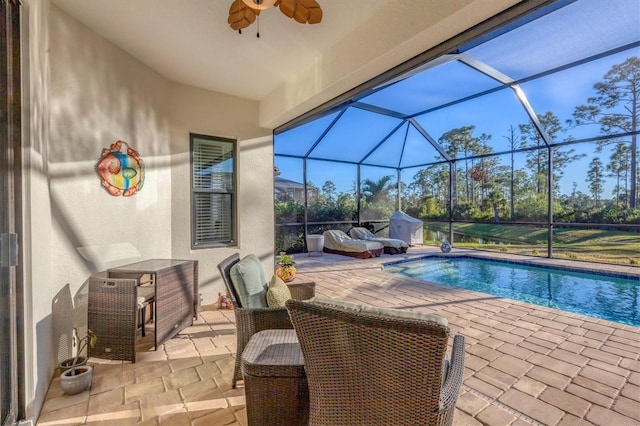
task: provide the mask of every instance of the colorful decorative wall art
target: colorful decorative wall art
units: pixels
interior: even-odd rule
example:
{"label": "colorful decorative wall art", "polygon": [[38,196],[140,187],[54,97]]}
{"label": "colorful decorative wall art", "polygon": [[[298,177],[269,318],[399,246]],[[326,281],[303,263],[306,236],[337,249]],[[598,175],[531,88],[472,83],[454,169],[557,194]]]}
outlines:
{"label": "colorful decorative wall art", "polygon": [[[132,148],[124,141],[118,140],[108,148],[102,149],[101,158],[96,166],[97,171],[101,178],[103,187],[113,196],[119,196],[130,197],[142,189],[144,181],[144,174],[145,172],[143,162],[136,150]],[[126,153],[120,152],[124,144],[127,148]]]}

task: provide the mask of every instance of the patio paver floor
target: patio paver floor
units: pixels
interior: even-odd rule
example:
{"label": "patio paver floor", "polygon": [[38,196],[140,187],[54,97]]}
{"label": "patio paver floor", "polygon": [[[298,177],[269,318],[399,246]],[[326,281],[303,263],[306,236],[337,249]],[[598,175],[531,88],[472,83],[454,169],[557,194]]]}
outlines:
{"label": "patio paver floor", "polygon": [[[434,248],[410,249],[408,254],[362,260],[327,254],[313,258],[303,254],[294,256],[298,266],[298,281],[316,281],[318,295],[375,305],[440,313],[447,318],[453,335],[462,333],[466,338],[465,378],[457,405],[454,425],[640,425],[640,328],[546,308],[474,292],[435,285],[385,272],[381,267],[381,263],[424,255]],[[197,322],[164,344],[161,350],[139,352],[136,364],[91,359],[96,363],[91,390],[72,396],[62,395],[55,377],[52,381],[37,426],[86,424],[117,425],[246,425],[246,412],[242,381],[235,391],[230,385],[235,353],[235,332],[233,311],[204,306]],[[640,274],[638,268],[590,264],[590,268],[620,270]],[[484,253],[491,258],[497,254]]]}

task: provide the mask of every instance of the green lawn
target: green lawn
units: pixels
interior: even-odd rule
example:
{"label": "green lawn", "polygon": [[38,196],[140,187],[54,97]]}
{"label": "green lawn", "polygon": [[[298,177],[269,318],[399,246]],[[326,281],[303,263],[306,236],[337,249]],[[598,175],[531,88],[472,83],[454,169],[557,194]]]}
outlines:
{"label": "green lawn", "polygon": [[[586,229],[559,228],[554,230],[553,252],[555,257],[563,258],[640,266],[640,234],[632,232]],[[546,256],[547,252],[547,231],[546,227],[524,226],[514,226],[491,223],[456,223],[454,227],[455,231],[471,236],[489,238],[504,241],[504,245],[470,243],[455,242],[457,247],[477,248],[519,254]],[[425,222],[426,227],[448,232],[448,224],[437,222]],[[428,244],[440,244],[436,241],[424,241]]]}

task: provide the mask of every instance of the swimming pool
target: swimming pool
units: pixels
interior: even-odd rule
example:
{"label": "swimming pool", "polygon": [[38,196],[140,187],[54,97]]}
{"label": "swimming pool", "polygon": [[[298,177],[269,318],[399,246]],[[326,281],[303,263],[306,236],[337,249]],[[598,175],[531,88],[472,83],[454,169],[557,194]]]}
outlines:
{"label": "swimming pool", "polygon": [[387,271],[448,286],[471,290],[511,299],[636,326],[640,326],[640,277],[625,278],[595,273],[588,273],[549,267],[532,266],[524,264],[482,259],[469,256],[428,256],[416,260],[387,263],[384,267]]}

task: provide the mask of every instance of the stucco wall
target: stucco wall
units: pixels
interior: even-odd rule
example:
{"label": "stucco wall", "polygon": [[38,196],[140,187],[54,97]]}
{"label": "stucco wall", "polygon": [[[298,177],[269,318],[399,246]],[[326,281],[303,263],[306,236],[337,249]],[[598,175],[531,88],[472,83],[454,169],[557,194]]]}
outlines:
{"label": "stucco wall", "polygon": [[[170,257],[171,195],[169,128],[166,112],[168,102],[168,81],[81,25],[47,1],[30,3],[30,32],[31,140],[26,143],[25,204],[25,228],[29,230],[24,248],[26,263],[25,281],[27,342],[26,349],[27,381],[25,385],[30,415],[36,416],[56,363],[72,354],[72,327],[86,328],[86,286],[89,275],[106,268],[146,258]],[[120,139],[129,142],[144,158],[147,173],[143,190],[133,198],[113,197],[104,190],[95,171],[102,149]]]}
{"label": "stucco wall", "polygon": [[[223,289],[216,267],[217,263],[232,252],[255,253],[263,257],[266,268],[273,268],[273,165],[271,132],[258,127],[258,102],[246,100],[174,84],[81,24],[46,0],[28,3],[29,26],[27,79],[30,92],[27,107],[30,137],[25,141],[24,206],[25,237],[24,241],[26,369],[25,388],[29,419],[37,417],[57,362],[71,355],[71,331],[74,326],[86,327],[87,280],[91,274],[115,266],[150,258],[192,258],[200,261],[200,281],[205,303],[214,303],[216,294]],[[235,248],[190,251],[189,164],[189,131],[238,139],[239,244]],[[102,187],[95,168],[102,150],[118,140],[124,140],[140,153],[147,169],[142,191],[130,198],[110,196]]]}
{"label": "stucco wall", "polygon": [[[54,293],[51,283],[52,255],[52,220],[47,179],[48,167],[48,114],[49,58],[47,51],[49,42],[48,31],[48,1],[29,5],[28,26],[29,32],[27,60],[23,54],[23,60],[28,66],[24,73],[28,87],[23,104],[30,119],[23,126],[28,132],[24,140],[23,207],[24,221],[23,249],[24,301],[24,359],[18,360],[24,364],[25,383],[23,383],[26,401],[26,416],[31,419],[38,414],[45,393],[47,389],[52,368],[52,302]],[[38,31],[30,30],[38,27]]]}
{"label": "stucco wall", "polygon": [[[203,304],[211,304],[216,301],[217,293],[225,289],[216,266],[219,262],[236,251],[242,256],[252,253],[261,258],[267,272],[273,273],[274,222],[273,199],[273,147],[271,131],[257,127],[259,102],[247,100],[178,84],[172,84],[170,90],[171,105],[169,114],[171,126],[172,176],[173,210],[171,239],[173,256],[179,258],[191,258],[199,260],[200,288]],[[237,202],[238,245],[234,247],[191,250],[190,231],[190,189],[189,132],[200,134],[237,139]]]}

